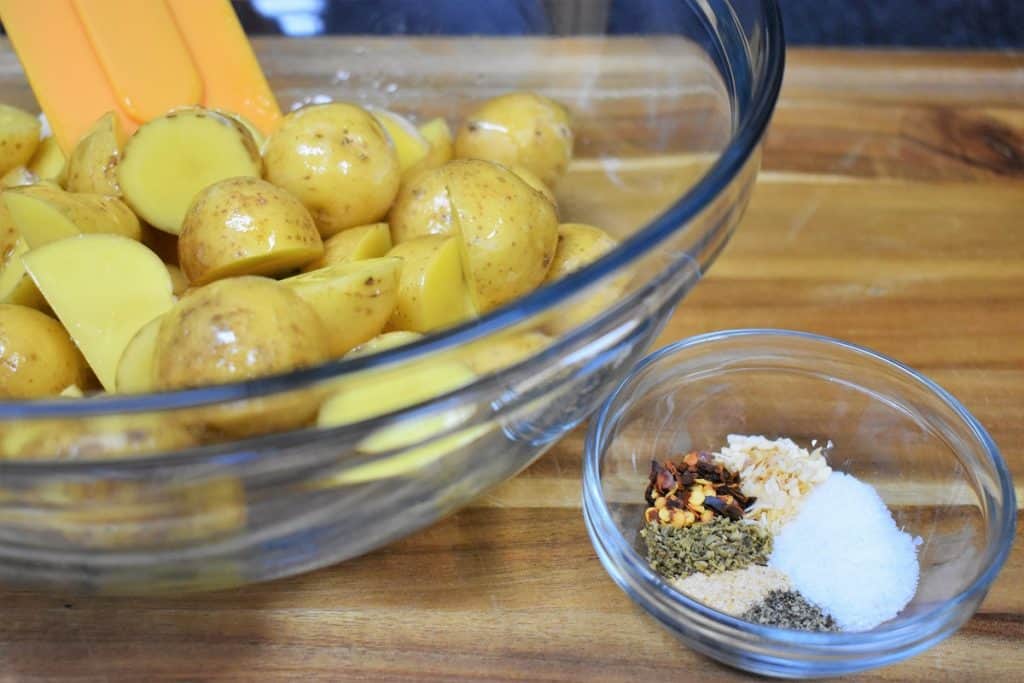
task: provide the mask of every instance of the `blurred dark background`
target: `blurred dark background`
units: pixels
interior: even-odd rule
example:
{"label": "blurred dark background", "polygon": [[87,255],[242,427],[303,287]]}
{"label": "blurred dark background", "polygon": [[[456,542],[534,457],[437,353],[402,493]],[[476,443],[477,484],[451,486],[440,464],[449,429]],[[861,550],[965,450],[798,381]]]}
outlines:
{"label": "blurred dark background", "polygon": [[[596,33],[606,31],[613,34],[668,33],[692,18],[688,0],[232,0],[248,31],[255,34],[319,35],[328,34],[380,34],[397,30],[417,34],[480,34],[511,35],[546,33]],[[781,0],[788,44],[804,45],[979,48],[1024,48],[1024,0]]]}

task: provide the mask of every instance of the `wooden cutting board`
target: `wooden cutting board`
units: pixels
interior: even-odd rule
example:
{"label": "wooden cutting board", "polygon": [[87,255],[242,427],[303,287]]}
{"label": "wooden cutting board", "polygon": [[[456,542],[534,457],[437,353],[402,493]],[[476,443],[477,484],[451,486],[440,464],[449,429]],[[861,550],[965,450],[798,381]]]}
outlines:
{"label": "wooden cutting board", "polygon": [[[739,233],[667,327],[661,343],[710,330],[755,325],[809,330],[865,344],[924,371],[963,401],[992,433],[1019,481],[1024,481],[1024,54],[919,53],[791,50],[784,91],[765,148],[763,173]],[[0,590],[0,681],[72,679],[81,681],[430,679],[435,680],[740,680],[742,676],[684,648],[629,601],[604,573],[587,539],[580,513],[581,431],[574,432],[521,476],[486,495],[468,509],[385,550],[314,574],[226,592],[177,598],[110,599]],[[911,661],[858,677],[862,680],[1018,680],[1024,673],[1024,545],[1019,542],[978,615],[953,637]],[[0,100],[25,102],[29,96],[8,56],[0,65]],[[285,70],[297,51],[270,40],[260,45],[262,59]],[[401,47],[380,42],[376,59],[402,59]],[[602,59],[616,60],[614,49],[605,46]],[[307,59],[320,54],[312,42]]]}

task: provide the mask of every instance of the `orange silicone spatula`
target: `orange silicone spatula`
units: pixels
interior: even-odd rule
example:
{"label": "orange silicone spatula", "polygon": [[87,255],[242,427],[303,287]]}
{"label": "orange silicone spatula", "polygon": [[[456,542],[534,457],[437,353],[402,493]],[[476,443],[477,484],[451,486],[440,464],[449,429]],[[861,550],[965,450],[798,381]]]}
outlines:
{"label": "orange silicone spatula", "polygon": [[174,107],[199,104],[240,114],[267,134],[281,114],[248,41],[228,0],[0,0],[0,15],[37,98],[61,147],[68,153],[99,116],[114,110],[127,132]]}

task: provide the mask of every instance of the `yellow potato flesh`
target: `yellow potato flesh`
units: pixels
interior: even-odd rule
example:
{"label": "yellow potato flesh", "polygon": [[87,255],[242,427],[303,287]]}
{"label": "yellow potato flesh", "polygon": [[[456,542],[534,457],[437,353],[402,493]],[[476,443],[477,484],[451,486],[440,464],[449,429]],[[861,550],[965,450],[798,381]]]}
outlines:
{"label": "yellow potato flesh", "polygon": [[422,338],[423,334],[405,331],[392,331],[383,333],[356,347],[346,354],[346,358],[355,358],[369,355],[408,344]]}
{"label": "yellow potato flesh", "polygon": [[456,238],[440,236],[429,236],[397,245],[389,252],[389,256],[398,257],[403,261],[399,286],[397,303],[389,324],[389,329],[419,332],[427,332],[452,325],[475,316],[463,274],[459,247]]}
{"label": "yellow potato flesh", "polygon": [[222,278],[243,275],[279,275],[292,271],[322,255],[324,247],[315,223],[306,208],[288,192],[261,179],[243,177],[223,180],[204,189],[196,197],[185,216],[178,242],[179,263],[190,282],[200,285]]}
{"label": "yellow potato flesh", "polygon": [[374,109],[369,111],[386,131],[394,145],[400,168],[400,173],[404,174],[424,160],[430,152],[430,144],[412,123],[400,115],[390,111]]}
{"label": "yellow potato flesh", "polygon": [[25,166],[33,156],[39,144],[41,125],[36,117],[22,110],[6,105],[0,104],[0,176],[19,166]]}
{"label": "yellow potato flesh", "polygon": [[102,233],[118,235],[135,240],[141,239],[142,231],[138,219],[126,205],[115,197],[92,194],[75,194],[51,187],[34,185],[5,191],[2,196],[3,201],[20,233],[31,248],[35,249],[51,242],[84,233]]}
{"label": "yellow potato flesh", "polygon": [[521,165],[537,175],[543,183],[551,187],[566,171],[572,154],[573,138],[570,118],[566,109],[551,99],[530,92],[507,93],[486,101],[471,112],[457,134],[455,142],[455,157],[470,158],[492,161],[506,166]]}
{"label": "yellow potato flesh", "polygon": [[453,140],[450,128],[444,118],[435,118],[420,126],[419,133],[430,143],[430,151],[419,167],[423,168],[434,168],[445,164],[453,158]]}
{"label": "yellow potato flesh", "polygon": [[87,371],[85,361],[60,323],[39,311],[23,306],[0,304],[0,397],[23,399],[56,395],[69,385],[84,383]]}
{"label": "yellow potato flesh", "polygon": [[119,119],[113,112],[109,112],[98,120],[76,145],[68,158],[66,172],[66,188],[73,192],[93,193],[116,196],[121,196],[117,168],[121,158],[125,135]]}
{"label": "yellow potato flesh", "polygon": [[174,234],[179,234],[186,213],[194,198],[201,190],[218,181],[234,177],[260,177],[262,165],[258,149],[250,134],[234,120],[198,107],[176,110],[142,125],[126,143],[117,171],[119,185],[126,201],[136,213],[155,228]]}
{"label": "yellow potato flesh", "polygon": [[473,343],[459,351],[458,356],[467,366],[479,375],[483,375],[503,369],[524,360],[552,343],[552,337],[537,331],[511,333]]}
{"label": "yellow potato flesh", "polygon": [[333,236],[324,242],[324,252],[322,256],[303,267],[303,271],[307,272],[331,265],[382,257],[392,248],[390,229],[387,223],[375,223],[369,225],[356,227],[345,230]]}
{"label": "yellow potato flesh", "polygon": [[397,193],[401,177],[396,151],[384,129],[369,112],[355,105],[337,102],[304,107],[285,116],[274,133],[268,138],[264,152],[267,180],[289,191],[303,203],[313,216],[323,237],[329,237],[345,229],[378,221],[385,216]]}
{"label": "yellow potato flesh", "polygon": [[315,310],[326,328],[332,356],[339,356],[379,334],[391,316],[397,300],[399,276],[402,265],[401,259],[386,257],[330,266],[282,280],[282,284],[289,286]]}
{"label": "yellow potato flesh", "polygon": [[442,168],[448,171],[448,190],[458,232],[465,275],[477,312],[486,312],[531,292],[543,282],[553,258],[557,242],[558,219],[554,206],[509,170],[496,164],[477,160],[456,160]]}
{"label": "yellow potato flesh", "polygon": [[154,372],[154,357],[160,325],[163,316],[158,316],[144,325],[132,338],[126,347],[120,358],[117,366],[115,384],[117,393],[144,393],[153,391],[155,387]]}
{"label": "yellow potato flesh", "polygon": [[49,180],[60,182],[64,175],[66,164],[66,158],[55,138],[47,137],[41,141],[35,153],[28,163],[27,169],[36,177],[42,180]]}
{"label": "yellow potato flesh", "polygon": [[154,253],[136,241],[113,235],[78,235],[34,249],[23,257],[23,263],[47,302],[64,325],[105,389],[115,391],[117,365],[130,340],[143,325],[170,309],[174,301],[170,277],[162,262]]}
{"label": "yellow potato flesh", "polygon": [[[477,376],[461,363],[448,360],[434,360],[420,363],[409,368],[371,373],[344,381],[341,389],[324,401],[319,413],[317,423],[319,427],[333,427],[351,424],[401,410],[455,390],[472,382]],[[329,480],[329,484],[353,483],[398,475],[423,466],[478,438],[485,431],[482,426],[449,435],[427,444],[402,451],[387,459],[352,468]],[[441,411],[432,415],[413,418],[376,430],[359,443],[358,448],[365,453],[380,453],[412,446],[459,427],[471,416],[473,408],[466,406]]]}
{"label": "yellow potato flesh", "polygon": [[448,190],[447,165],[438,168],[425,170],[403,184],[389,215],[389,221],[393,242],[397,244],[430,235],[449,235],[453,233],[452,211]]}

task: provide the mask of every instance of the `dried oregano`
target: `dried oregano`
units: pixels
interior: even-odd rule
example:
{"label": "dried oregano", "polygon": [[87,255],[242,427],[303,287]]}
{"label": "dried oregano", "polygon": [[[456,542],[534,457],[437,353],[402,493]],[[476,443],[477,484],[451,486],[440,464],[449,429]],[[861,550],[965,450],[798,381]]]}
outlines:
{"label": "dried oregano", "polygon": [[655,571],[670,579],[688,576],[697,572],[709,574],[744,568],[753,564],[765,565],[772,549],[772,537],[758,526],[734,521],[724,517],[716,517],[710,521],[681,528],[656,523],[648,523],[640,532],[646,544],[648,562]]}

